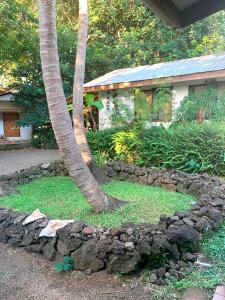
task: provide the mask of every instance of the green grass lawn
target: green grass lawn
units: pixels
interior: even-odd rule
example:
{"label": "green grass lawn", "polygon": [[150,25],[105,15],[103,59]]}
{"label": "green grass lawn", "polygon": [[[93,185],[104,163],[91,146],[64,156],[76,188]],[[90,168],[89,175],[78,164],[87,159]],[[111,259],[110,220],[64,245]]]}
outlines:
{"label": "green grass lawn", "polygon": [[117,198],[129,201],[125,206],[112,213],[93,214],[92,208],[86,202],[81,194],[68,177],[51,177],[38,180],[26,185],[19,186],[20,194],[16,195],[11,195],[5,198],[0,201],[0,207],[6,207],[15,209],[21,211],[26,211],[31,212],[38,208],[44,213],[52,218],[69,219],[84,220],[91,224],[102,226],[110,226],[115,227],[127,222],[140,223],[157,223],[161,214],[172,214],[176,211],[181,211],[189,209],[189,202],[193,200],[193,197],[189,195],[184,195],[174,192],[169,192],[162,188],[146,186],[125,182],[112,182],[102,186],[105,192]]}

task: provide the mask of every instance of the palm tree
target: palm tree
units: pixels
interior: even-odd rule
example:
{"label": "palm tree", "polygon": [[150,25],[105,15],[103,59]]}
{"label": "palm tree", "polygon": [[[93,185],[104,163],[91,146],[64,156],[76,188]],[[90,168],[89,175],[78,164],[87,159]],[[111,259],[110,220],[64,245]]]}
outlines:
{"label": "palm tree", "polygon": [[92,159],[91,155],[87,141],[85,132],[83,112],[83,97],[84,87],[83,89],[85,70],[86,54],[88,31],[88,0],[79,0],[79,18],[78,35],[77,50],[75,66],[75,73],[73,89],[73,115],[74,133],[81,152],[83,158],[86,163],[89,164],[91,163]]}
{"label": "palm tree", "polygon": [[67,107],[60,71],[57,42],[56,21],[56,0],[39,0],[39,24],[40,46],[40,52],[43,77],[48,105],[51,121],[60,152],[71,177],[74,182],[93,208],[95,212],[109,211],[114,209],[120,205],[120,201],[117,201],[104,194],[85,163],[83,159],[74,135],[72,124]]}

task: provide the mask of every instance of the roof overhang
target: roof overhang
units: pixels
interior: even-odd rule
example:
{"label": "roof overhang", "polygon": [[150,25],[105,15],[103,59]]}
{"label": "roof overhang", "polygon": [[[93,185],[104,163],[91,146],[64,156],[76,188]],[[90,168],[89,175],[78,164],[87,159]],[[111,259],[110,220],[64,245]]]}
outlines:
{"label": "roof overhang", "polygon": [[[156,79],[137,81],[120,83],[107,85],[96,86],[88,87],[84,87],[84,93],[94,93],[102,91],[109,91],[121,89],[127,89],[138,88],[148,86],[155,86],[166,83],[171,84],[190,81],[203,80],[213,79],[220,78],[225,78],[225,70],[220,70],[222,71],[213,71],[201,73],[197,73],[189,75],[185,75],[173,77],[171,77]],[[67,98],[67,102],[68,104],[72,103],[72,99],[73,97],[72,95],[68,97]]]}
{"label": "roof overhang", "polygon": [[225,0],[142,0],[143,3],[148,7],[160,18],[167,24],[175,28],[184,27],[189,25],[204,18],[217,12],[225,9]]}
{"label": "roof overhang", "polygon": [[203,80],[221,78],[225,77],[225,70],[220,70],[222,71],[214,71],[198,73],[193,74],[189,75],[185,75],[170,77],[155,79],[136,81],[119,83],[107,85],[96,86],[88,87],[84,87],[84,93],[103,91],[113,90],[120,89],[126,89],[142,87],[147,86],[151,86],[163,84],[167,83],[170,84],[189,81]]}

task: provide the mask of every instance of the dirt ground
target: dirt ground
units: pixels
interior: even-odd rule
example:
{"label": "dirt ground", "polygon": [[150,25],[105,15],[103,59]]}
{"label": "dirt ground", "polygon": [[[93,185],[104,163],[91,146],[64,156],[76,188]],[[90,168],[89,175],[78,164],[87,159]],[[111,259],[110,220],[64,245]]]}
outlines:
{"label": "dirt ground", "polygon": [[29,148],[25,149],[12,151],[0,151],[0,175],[4,175],[9,174],[22,169],[31,167],[32,166],[36,166],[39,164],[43,163],[47,163],[60,159],[60,155],[58,150],[50,150],[38,149]]}
{"label": "dirt ground", "polygon": [[7,245],[0,244],[0,300],[70,300],[115,300],[119,299],[130,300],[149,300],[151,299],[149,290],[146,290],[143,285],[139,286],[136,280],[132,280],[129,284],[125,284],[121,279],[114,275],[110,275],[105,272],[96,273],[89,276],[86,276],[79,272],[72,272],[67,274],[61,275],[55,272],[53,264],[34,254],[28,253],[21,249],[14,249]]}

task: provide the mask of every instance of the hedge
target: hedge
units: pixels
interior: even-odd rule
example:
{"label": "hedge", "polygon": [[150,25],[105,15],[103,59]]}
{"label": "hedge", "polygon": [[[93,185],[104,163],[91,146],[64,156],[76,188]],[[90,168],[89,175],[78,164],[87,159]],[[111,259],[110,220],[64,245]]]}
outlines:
{"label": "hedge", "polygon": [[154,127],[147,129],[134,128],[128,129],[112,129],[98,132],[94,134],[88,134],[88,140],[92,153],[100,152],[105,154],[110,159],[119,159],[125,162],[133,162],[140,165],[160,167],[184,170],[188,172],[204,172],[225,175],[225,125],[217,123],[208,123],[206,122],[200,125],[193,123],[184,125],[180,125],[175,128],[166,129],[162,127]]}

